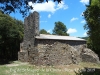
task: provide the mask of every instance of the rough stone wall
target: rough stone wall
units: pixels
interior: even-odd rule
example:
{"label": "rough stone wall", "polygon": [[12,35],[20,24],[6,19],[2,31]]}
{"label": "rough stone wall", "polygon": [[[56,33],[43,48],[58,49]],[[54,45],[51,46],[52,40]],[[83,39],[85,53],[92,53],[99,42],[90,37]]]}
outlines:
{"label": "rough stone wall", "polygon": [[20,46],[22,51],[33,50],[34,48],[34,46],[35,36],[39,36],[39,13],[35,11],[36,12],[31,13],[29,16],[25,18],[24,23],[24,38],[23,43],[22,42]]}
{"label": "rough stone wall", "polygon": [[20,45],[20,52],[18,52],[18,60],[23,61],[28,61],[29,60],[29,56],[28,58],[29,54],[27,54],[31,51],[34,51],[34,46],[35,36],[39,36],[39,13],[35,11],[34,12],[29,15],[29,16],[24,19],[24,37],[23,41]]}
{"label": "rough stone wall", "polygon": [[[36,66],[37,65],[65,65],[74,63],[75,64],[79,62],[77,61],[81,59],[80,58],[79,54],[77,54],[75,52],[74,50],[76,49],[72,49],[72,47],[67,44],[56,42],[55,43],[50,45],[51,44],[44,44],[46,45],[42,44],[39,43],[36,48],[38,49],[38,58]],[[77,57],[77,59],[74,58],[75,57]],[[76,55],[75,55],[73,54],[76,54]],[[74,57],[73,56],[74,55],[75,56]]]}
{"label": "rough stone wall", "polygon": [[[34,49],[33,50],[29,50],[28,48],[27,52],[23,53],[25,54],[20,53],[18,54],[22,54],[20,56],[21,58],[19,60],[23,61],[24,58],[25,60],[26,62],[26,59],[28,60],[27,61],[33,64],[46,65],[44,64],[48,65],[61,64],[63,65],[66,64],[74,63],[78,63],[79,58],[77,55],[75,55],[74,54],[74,49],[71,47],[72,50],[69,49],[69,44],[70,45],[75,46],[83,44],[86,44],[86,41],[69,41],[65,40],[67,41],[63,40],[55,40],[41,39],[35,39]],[[63,51],[67,53],[64,53],[64,54],[58,51],[61,51],[61,48],[63,50],[62,46],[64,45],[64,47],[68,48],[68,51],[66,52],[66,50],[65,51]],[[74,59],[74,58],[75,57],[76,56],[78,60],[76,60],[76,57],[75,60],[71,60]],[[56,49],[56,50],[52,48],[55,47]],[[58,44],[55,42],[60,42]],[[71,53],[69,52],[72,51],[73,53]],[[25,58],[27,55],[28,58]],[[73,58],[73,55],[75,56]],[[44,60],[47,59],[48,58],[48,60]],[[56,62],[60,61],[59,62],[59,63]],[[53,47],[51,46],[54,45]],[[62,59],[61,61],[59,60]],[[21,57],[22,55],[23,57]],[[69,58],[71,59],[68,59]]]}
{"label": "rough stone wall", "polygon": [[[99,63],[99,57],[91,50],[87,48],[86,47],[85,45],[81,45],[75,46],[74,47],[64,43],[56,42],[52,44],[43,44],[37,43],[39,44],[35,47],[35,51],[32,53],[31,51],[29,57],[31,60],[28,61],[32,64],[39,65],[63,65],[74,64],[78,64],[80,62],[88,62]],[[36,55],[34,54],[35,52],[36,50]]]}
{"label": "rough stone wall", "polygon": [[86,44],[86,41],[79,41],[75,40],[77,41],[71,40],[58,40],[46,39],[35,39],[35,45],[40,44],[45,44],[43,45],[47,44],[51,45],[55,43],[56,42],[60,42],[66,44],[70,44],[68,45],[74,46]]}
{"label": "rough stone wall", "polygon": [[18,60],[19,60],[23,62],[27,62],[28,60],[28,52],[18,52]]}

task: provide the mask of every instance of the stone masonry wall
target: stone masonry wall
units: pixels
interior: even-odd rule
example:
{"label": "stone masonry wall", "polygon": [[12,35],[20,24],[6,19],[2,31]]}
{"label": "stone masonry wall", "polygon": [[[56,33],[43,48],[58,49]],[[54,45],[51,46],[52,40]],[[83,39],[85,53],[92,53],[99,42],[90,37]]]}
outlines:
{"label": "stone masonry wall", "polygon": [[35,56],[33,51],[33,53],[31,52],[30,51],[29,58],[32,60],[29,60],[30,63],[36,65],[63,65],[74,64],[78,64],[80,62],[88,62],[99,63],[99,57],[91,50],[85,47],[87,46],[84,45],[70,46],[71,45],[59,42],[55,42],[52,44],[46,44],[38,43],[35,48],[36,54]]}
{"label": "stone masonry wall", "polygon": [[[38,50],[38,58],[36,66],[37,65],[65,65],[74,63],[75,64],[79,62],[77,61],[81,59],[80,58],[79,54],[77,54],[75,53],[74,49],[73,49],[67,44],[56,42],[55,43],[50,45],[51,44],[41,44],[39,43],[36,47]],[[72,55],[75,54],[77,55],[74,57],[77,57],[77,59],[73,60],[74,58],[73,59]]]}
{"label": "stone masonry wall", "polygon": [[[73,41],[69,40],[71,41],[65,40],[55,40],[41,39],[35,39],[34,49],[33,50],[29,50],[28,48],[27,52],[23,53],[25,54],[19,52],[20,55],[21,53],[20,57],[23,56],[23,57],[18,60],[24,61],[22,60],[25,59],[25,62],[27,58],[27,62],[28,61],[31,63],[35,63],[33,64],[38,63],[40,63],[40,61],[42,66],[42,62],[44,64],[42,61],[42,60],[45,61],[42,56],[42,59],[40,56],[46,55],[45,54],[45,47],[47,49],[48,47],[49,46],[55,45],[56,48],[57,46],[56,52],[55,49],[50,48],[52,49],[48,49],[49,50],[51,50],[49,52],[50,56],[50,57],[54,54],[52,53],[56,54],[53,56],[58,57],[60,58],[56,58],[52,60],[58,60],[57,61],[61,58],[62,58],[67,57],[65,55],[67,55],[69,57],[70,56],[68,52],[68,54],[63,55],[65,56],[63,57],[62,53],[61,55],[57,55],[60,54],[59,50],[60,50],[62,45],[64,44],[65,45],[66,43],[66,48],[68,44],[74,46],[85,44],[86,44],[86,41]],[[67,61],[66,59],[67,65],[69,61],[70,64],[71,63],[72,63],[71,57],[70,57],[70,63],[69,60],[67,63]],[[61,44],[59,46],[54,43],[58,42]],[[48,55],[49,58],[49,56],[46,52],[47,55],[46,56]],[[61,64],[61,63],[62,62],[58,63]],[[27,56],[28,58],[25,57]],[[51,60],[53,59],[49,59]],[[54,64],[53,62],[52,64]],[[48,62],[49,64],[49,61]]]}
{"label": "stone masonry wall", "polygon": [[23,41],[20,45],[20,52],[18,52],[18,60],[23,61],[28,61],[29,57],[28,59],[29,54],[27,54],[31,51],[34,51],[34,46],[35,36],[39,36],[39,13],[35,11],[34,12],[29,15],[29,16],[24,19],[24,37]]}
{"label": "stone masonry wall", "polygon": [[[75,41],[71,41],[71,42],[67,41],[57,40],[48,40],[44,39],[46,40],[40,39],[42,40],[38,39],[35,39],[35,43],[34,48],[33,50],[30,50],[26,52],[19,52],[19,60],[22,61],[26,61],[32,64],[37,65],[65,65],[74,64],[78,64],[80,62],[88,62],[99,63],[99,59],[98,55],[93,52],[92,50],[88,49],[84,43],[86,42],[82,42],[76,41],[76,42],[75,44]],[[68,44],[66,43],[68,43],[69,42],[70,43]],[[70,46],[69,44],[71,44]],[[76,44],[77,43],[77,46]]]}
{"label": "stone masonry wall", "polygon": [[44,45],[48,44],[51,45],[55,43],[55,42],[59,42],[71,45],[72,46],[74,46],[86,44],[86,41],[81,41],[75,40],[77,41],[73,40],[59,40],[47,39],[35,39],[35,45],[40,44],[44,44]]}
{"label": "stone masonry wall", "polygon": [[31,13],[28,17],[25,18],[24,23],[24,39],[22,44],[21,42],[21,46],[20,44],[22,50],[25,51],[29,50],[33,50],[34,48],[34,44],[35,36],[39,36],[39,13],[35,11],[36,12]]}

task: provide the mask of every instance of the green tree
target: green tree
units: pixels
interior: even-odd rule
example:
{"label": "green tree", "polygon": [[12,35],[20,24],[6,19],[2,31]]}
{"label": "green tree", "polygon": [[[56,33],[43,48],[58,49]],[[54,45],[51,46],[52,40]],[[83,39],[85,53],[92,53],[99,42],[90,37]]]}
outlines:
{"label": "green tree", "polygon": [[41,29],[40,32],[40,34],[51,34],[49,33],[45,30],[45,29]]}
{"label": "green tree", "polygon": [[60,35],[69,36],[68,32],[67,34],[67,29],[65,25],[63,25],[65,24],[59,21],[57,22],[55,22],[55,26],[53,30],[53,34],[56,35]]}
{"label": "green tree", "polygon": [[88,30],[89,40],[89,47],[95,51],[97,52],[100,51],[100,40],[99,42],[100,36],[100,0],[91,0],[90,4],[88,5],[84,13],[84,17],[86,21],[86,25],[85,23],[84,28]]}
{"label": "green tree", "polygon": [[1,12],[0,13],[0,59],[15,59],[19,56],[17,56],[20,46],[20,42],[22,41],[23,37],[23,23],[20,21],[12,18],[8,15],[6,15]]}
{"label": "green tree", "polygon": [[[8,14],[12,12],[16,12],[17,10],[24,16],[26,16],[28,11],[30,10],[28,9],[33,9],[33,7],[28,5],[28,2],[36,3],[40,3],[44,2],[44,0],[0,0],[0,11],[1,9],[4,13],[8,13]],[[53,2],[58,1],[59,4],[62,0],[52,0],[55,1]],[[49,1],[47,0],[45,1],[47,2]]]}

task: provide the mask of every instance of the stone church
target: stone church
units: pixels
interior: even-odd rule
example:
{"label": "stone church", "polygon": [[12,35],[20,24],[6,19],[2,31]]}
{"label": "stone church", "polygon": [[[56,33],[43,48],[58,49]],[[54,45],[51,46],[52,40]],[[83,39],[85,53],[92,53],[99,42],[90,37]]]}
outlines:
{"label": "stone church", "polygon": [[[78,55],[75,56],[75,52],[73,47],[75,47],[81,45],[86,44],[86,41],[83,39],[78,38],[69,36],[65,36],[53,35],[39,34],[39,13],[35,11],[34,12],[29,15],[29,16],[25,18],[24,23],[24,37],[23,41],[20,45],[20,52],[18,52],[18,60],[25,62],[29,62],[33,64],[40,65],[56,65],[63,64],[63,65],[74,63],[77,61],[81,60],[76,51],[76,54]],[[76,58],[74,58],[74,57],[78,57]],[[72,58],[74,59],[73,61]],[[74,56],[73,58],[73,54]]]}

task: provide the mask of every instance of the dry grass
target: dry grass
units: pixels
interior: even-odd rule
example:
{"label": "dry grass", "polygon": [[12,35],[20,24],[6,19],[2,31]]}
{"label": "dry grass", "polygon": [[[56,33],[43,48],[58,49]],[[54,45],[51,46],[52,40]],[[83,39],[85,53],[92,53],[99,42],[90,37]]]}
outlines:
{"label": "dry grass", "polygon": [[100,68],[100,64],[90,63],[83,62],[78,64],[77,66],[76,64],[66,65],[52,66],[40,66],[30,65],[30,64],[17,61],[12,62],[14,63],[4,65],[0,65],[0,75],[76,75],[74,71],[78,72],[79,69],[83,69],[84,67],[93,68]]}

